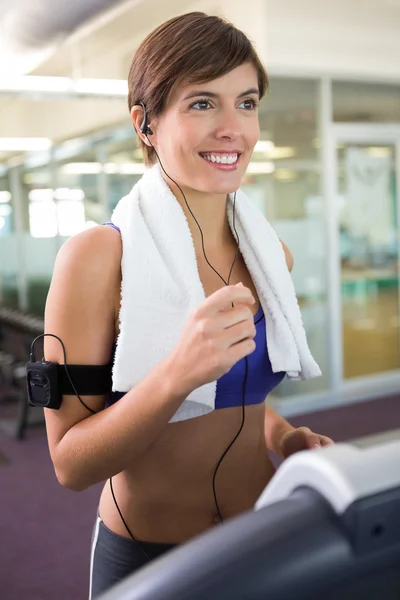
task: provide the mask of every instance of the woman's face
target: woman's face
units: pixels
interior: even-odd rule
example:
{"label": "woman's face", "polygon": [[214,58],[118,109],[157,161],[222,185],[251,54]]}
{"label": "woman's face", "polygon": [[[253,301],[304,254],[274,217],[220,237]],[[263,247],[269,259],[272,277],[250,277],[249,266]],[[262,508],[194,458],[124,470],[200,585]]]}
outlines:
{"label": "woman's face", "polygon": [[166,172],[182,186],[202,193],[227,194],[238,189],[259,136],[258,108],[259,96],[257,72],[250,62],[238,67],[224,76],[206,83],[182,85],[175,90],[164,113],[150,124],[154,133],[150,138],[157,151]]}

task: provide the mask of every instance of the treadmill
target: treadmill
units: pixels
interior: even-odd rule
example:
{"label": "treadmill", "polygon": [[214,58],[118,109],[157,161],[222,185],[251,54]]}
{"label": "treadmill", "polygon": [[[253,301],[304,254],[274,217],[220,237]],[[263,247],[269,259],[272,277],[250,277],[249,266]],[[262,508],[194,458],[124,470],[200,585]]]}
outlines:
{"label": "treadmill", "polygon": [[298,452],[284,461],[259,498],[254,508],[217,526],[155,560],[121,582],[101,596],[101,600],[384,600],[400,600],[400,429],[387,434],[334,445],[317,450]]}

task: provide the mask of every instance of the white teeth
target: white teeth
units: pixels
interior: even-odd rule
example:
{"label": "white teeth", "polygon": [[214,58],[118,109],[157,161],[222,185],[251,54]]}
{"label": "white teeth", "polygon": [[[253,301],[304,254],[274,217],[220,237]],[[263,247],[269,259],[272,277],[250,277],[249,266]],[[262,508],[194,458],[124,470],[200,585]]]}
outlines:
{"label": "white teeth", "polygon": [[237,162],[238,158],[238,154],[227,154],[221,155],[208,154],[202,156],[207,160],[211,162],[215,162],[223,164],[233,164]]}

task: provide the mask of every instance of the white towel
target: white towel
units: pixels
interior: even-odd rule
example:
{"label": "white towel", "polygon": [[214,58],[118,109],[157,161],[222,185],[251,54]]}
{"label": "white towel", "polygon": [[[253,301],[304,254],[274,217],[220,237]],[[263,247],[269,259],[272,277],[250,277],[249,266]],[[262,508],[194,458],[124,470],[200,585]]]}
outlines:
{"label": "white towel", "polygon": [[[123,246],[120,321],[120,329],[113,368],[113,391],[128,391],[142,380],[160,361],[172,351],[190,314],[206,298],[199,275],[194,246],[186,217],[179,203],[162,177],[160,167],[156,165],[146,172],[129,194],[120,200],[112,214],[112,222],[120,228]],[[256,206],[242,191],[236,193],[235,224],[239,237],[240,250],[257,291],[265,316],[267,345],[273,372],[285,371],[291,379],[309,379],[320,375],[321,371],[310,353],[292,280],[286,265],[284,251],[276,233]],[[212,382],[193,390],[170,421],[183,420],[211,412],[215,406],[216,382]],[[228,196],[227,209],[228,220],[233,231],[233,193]]]}

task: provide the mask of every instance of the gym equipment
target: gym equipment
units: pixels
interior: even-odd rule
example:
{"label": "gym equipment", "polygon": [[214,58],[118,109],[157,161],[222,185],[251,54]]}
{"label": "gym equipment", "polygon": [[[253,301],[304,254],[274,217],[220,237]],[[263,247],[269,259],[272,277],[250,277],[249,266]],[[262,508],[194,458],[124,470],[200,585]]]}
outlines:
{"label": "gym equipment", "polygon": [[43,332],[44,326],[43,319],[10,307],[0,307],[0,404],[11,403],[19,404],[14,418],[3,420],[2,427],[19,439],[23,439],[26,429],[31,427],[44,426],[43,410],[35,420],[29,418],[29,407],[27,402],[26,385],[26,363],[32,337]]}
{"label": "gym equipment", "polygon": [[255,509],[229,520],[152,562],[101,596],[101,600],[295,600],[400,600],[400,430],[387,435],[295,454],[283,463],[256,503]]}

